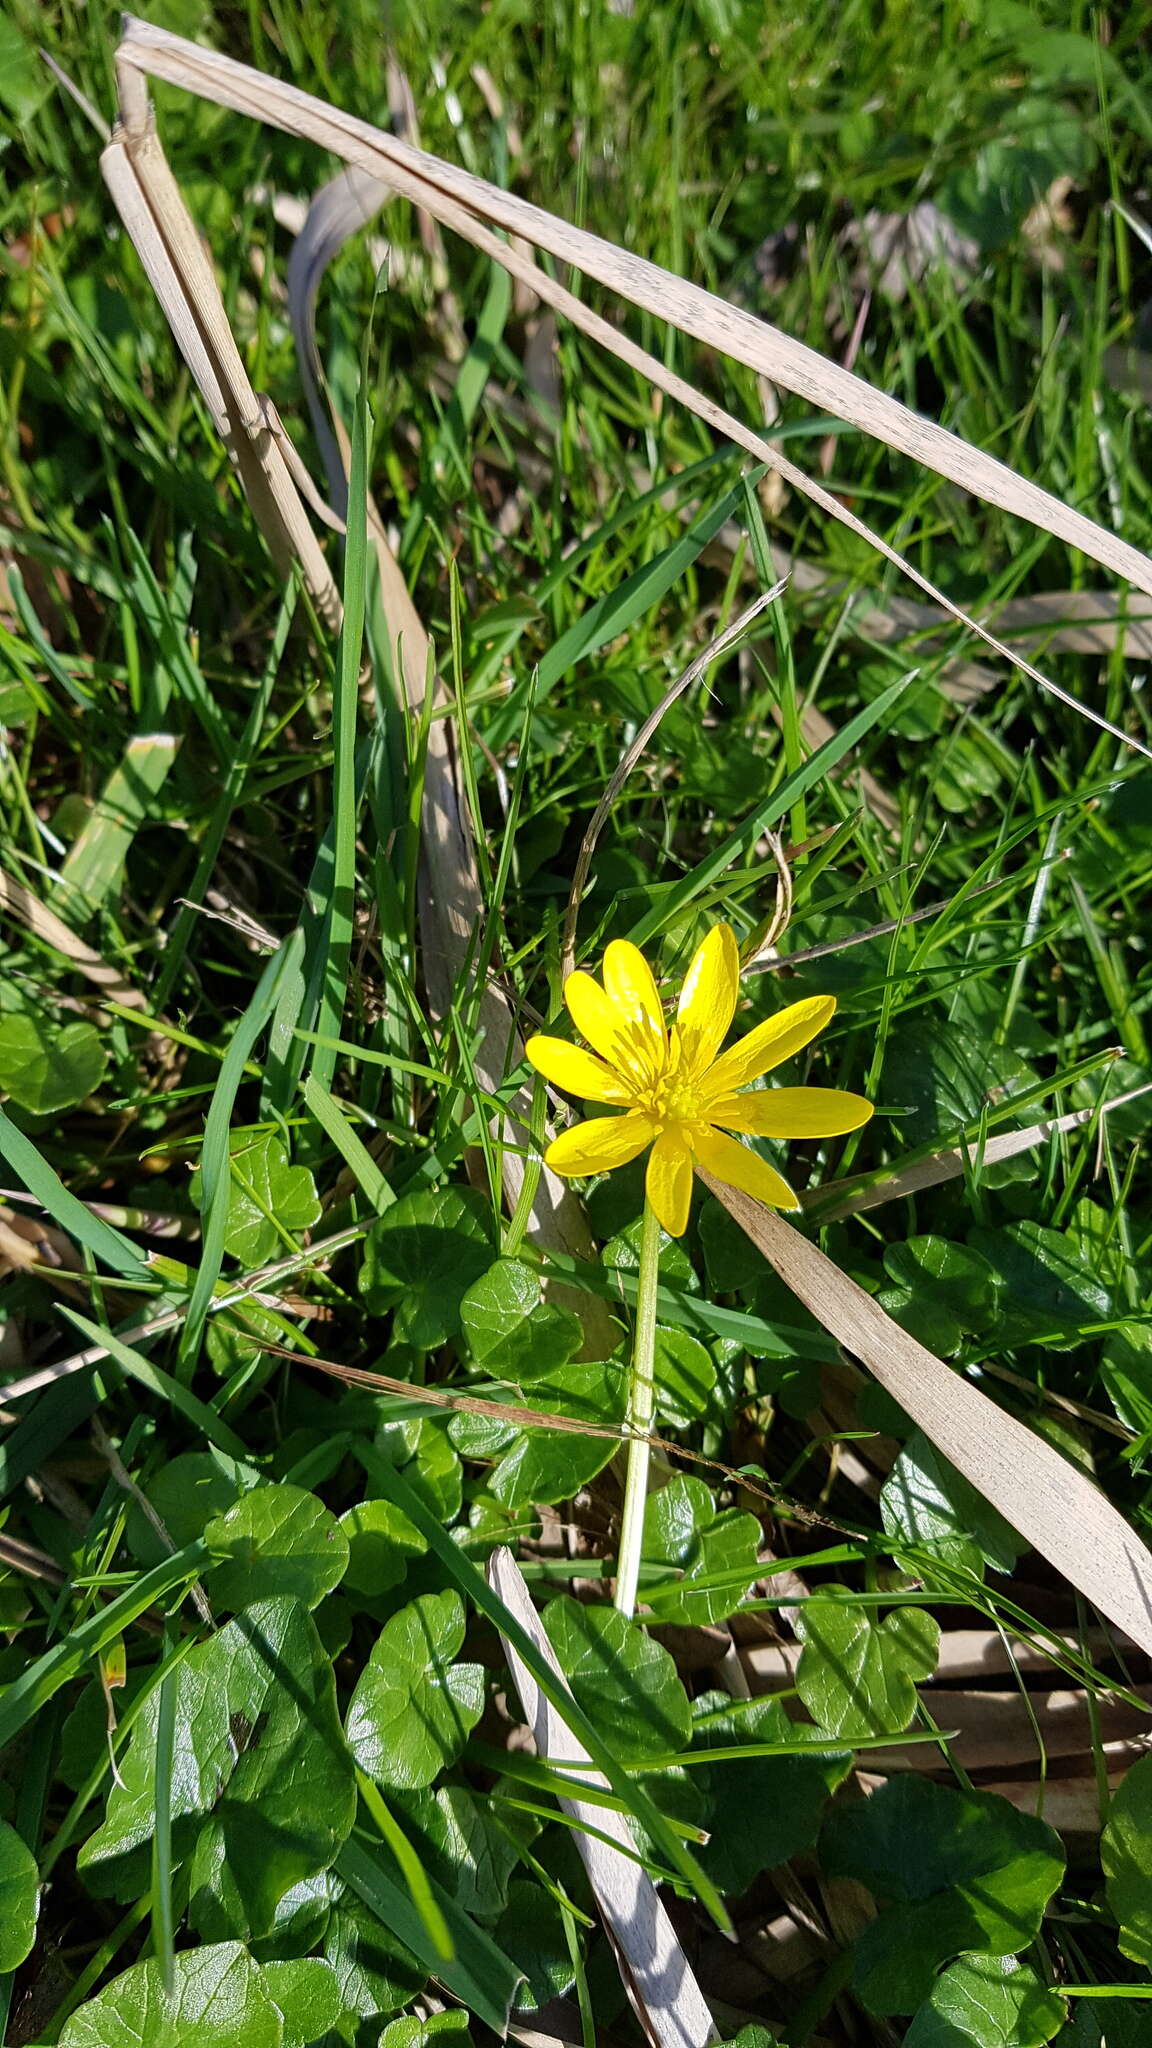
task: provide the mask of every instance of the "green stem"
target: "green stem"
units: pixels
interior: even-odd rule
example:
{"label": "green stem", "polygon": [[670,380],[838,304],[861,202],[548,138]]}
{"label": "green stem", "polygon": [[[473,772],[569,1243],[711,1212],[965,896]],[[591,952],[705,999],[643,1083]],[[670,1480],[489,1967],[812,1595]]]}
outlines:
{"label": "green stem", "polygon": [[615,1606],[629,1618],[634,1613],[640,1568],[655,1398],[654,1356],[659,1265],[660,1227],[650,1203],[645,1202],[638,1272],[635,1335],[630,1379],[627,1424],[630,1437],[617,1572]]}

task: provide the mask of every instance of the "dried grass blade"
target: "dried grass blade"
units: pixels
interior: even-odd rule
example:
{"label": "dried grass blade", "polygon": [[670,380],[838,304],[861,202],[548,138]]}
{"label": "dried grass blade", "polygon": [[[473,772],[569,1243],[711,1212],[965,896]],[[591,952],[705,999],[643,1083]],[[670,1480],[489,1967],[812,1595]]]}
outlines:
{"label": "dried grass blade", "polygon": [[1106,1497],[1079,1470],[898,1326],[870,1296],[797,1231],[752,1198],[703,1176],[708,1186],[789,1287],[837,1341],[862,1362],[937,1447],[1026,1540],[1139,1646],[1152,1654],[1152,1556]]}
{"label": "dried grass blade", "polygon": [[147,1010],[147,1000],[142,993],[124,981],[119,972],[83,941],[22,882],[0,869],[0,915],[6,913],[25,925],[41,940],[102,991],[106,998],[123,1008]]}
{"label": "dried grass blade", "polygon": [[[653,2048],[702,2048],[716,2036],[709,2010],[652,1882],[635,1858],[635,1844],[623,1814],[576,1797],[557,1802],[577,1825],[574,1836],[620,1968],[622,1979],[645,2036]],[[607,1781],[597,1773],[586,1750],[542,1691],[511,1641],[502,1636],[503,1646],[539,1757],[563,1762],[581,1777],[607,1789]],[[496,1549],[488,1567],[490,1585],[562,1681],[562,1674],[554,1652],[534,1609],[523,1576],[508,1548]]]}
{"label": "dried grass blade", "polygon": [[247,497],[279,571],[287,579],[298,565],[321,618],[335,628],[340,621],[339,595],[302,504],[267,412],[252,387],[229,326],[215,275],[152,126],[146,122],[133,132],[119,126],[100,161],[104,179],[220,434],[240,472]]}
{"label": "dried grass blade", "polygon": [[[991,1164],[1016,1156],[1056,1136],[1082,1127],[1151,1092],[1151,1082],[1097,1106],[1092,1106],[984,1140],[983,1145],[956,1146],[916,1162],[889,1177],[851,1191],[852,1182],[831,1182],[802,1198],[804,1205],[822,1224],[865,1211],[959,1177],[972,1166],[975,1154],[981,1162]],[[826,1207],[826,1197],[839,1197]]]}
{"label": "dried grass blade", "polygon": [[[1152,560],[1001,464],[754,315],[530,203],[280,81],[128,15],[118,60],[318,143],[405,189],[415,183],[423,188],[418,202],[444,224],[457,226],[460,211],[487,221],[583,271],[633,304],[752,368],[1017,517],[1055,535],[1152,595]],[[547,281],[538,270],[530,281],[537,291]],[[514,251],[507,247],[502,258],[511,269]]]}

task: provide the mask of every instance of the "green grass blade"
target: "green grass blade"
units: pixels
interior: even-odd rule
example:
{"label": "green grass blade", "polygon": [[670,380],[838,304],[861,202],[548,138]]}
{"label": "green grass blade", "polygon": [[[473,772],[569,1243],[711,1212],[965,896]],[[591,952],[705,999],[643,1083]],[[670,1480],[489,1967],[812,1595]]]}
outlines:
{"label": "green grass blade", "polygon": [[[367,513],[370,421],[365,394],[365,373],[363,369],[353,424],[343,587],[343,618],[336,669],[333,710],[334,752],[332,784],[332,824],[333,846],[330,895],[324,908],[321,943],[323,949],[322,994],[315,1027],[321,1036],[338,1037],[345,1004],[354,929],[358,795],[356,765],[356,738],[360,668],[363,654],[368,564]],[[311,1069],[322,1088],[330,1089],[336,1057],[325,1045],[316,1046]]]}
{"label": "green grass blade", "polygon": [[60,883],[48,899],[51,906],[65,913],[88,915],[99,909],[120,881],[129,850],[138,831],[148,820],[151,805],[168,775],[180,746],[179,737],[168,733],[143,734],[129,740],[121,763],[115,768],[60,868]]}
{"label": "green grass blade", "polygon": [[912,677],[901,676],[812,754],[808,761],[790,775],[746,817],[740,826],[675,886],[627,934],[637,946],[651,939],[724,872],[766,830],[770,830],[799,799],[819,783],[872,728],[881,723],[905,691]]}
{"label": "green grass blade", "polygon": [[313,1072],[303,1082],[302,1093],[307,1106],[351,1170],[368,1202],[377,1213],[382,1213],[396,1198],[386,1177],[336,1100],[320,1083]]}
{"label": "green grass blade", "polygon": [[69,1192],[28,1136],[0,1108],[0,1154],[33,1197],[57,1225],[105,1265],[120,1274],[138,1280],[147,1279],[147,1262],[139,1249]]}
{"label": "green grass blade", "polygon": [[93,1322],[66,1304],[60,1304],[60,1313],[93,1343],[101,1345],[122,1370],[160,1400],[170,1405],[194,1428],[202,1432],[216,1447],[235,1459],[247,1463],[248,1449],[244,1441],[233,1432],[212,1407],[202,1401],[180,1382],[157,1366],[107,1328]]}
{"label": "green grass blade", "polygon": [[454,1961],[446,1962],[431,1941],[413,1901],[385,1870],[378,1849],[356,1832],[339,1852],[335,1867],[346,1883],[443,1985],[501,2039],[506,2033],[509,2013],[523,1972],[431,1879],[428,1885],[453,1943]]}
{"label": "green grass blade", "polygon": [[59,1690],[82,1672],[87,1661],[102,1650],[154,1604],[183,1583],[195,1579],[210,1561],[206,1544],[197,1540],[163,1561],[106,1604],[35,1661],[0,1694],[0,1749],[13,1739]]}
{"label": "green grass blade", "polygon": [[234,1105],[252,1049],[274,1013],[282,984],[296,972],[303,943],[302,933],[297,929],[265,967],[251,1001],[235,1030],[224,1059],[206,1120],[201,1160],[202,1256],[191,1295],[180,1348],[182,1365],[195,1359],[223,1259],[231,1183],[229,1137]]}

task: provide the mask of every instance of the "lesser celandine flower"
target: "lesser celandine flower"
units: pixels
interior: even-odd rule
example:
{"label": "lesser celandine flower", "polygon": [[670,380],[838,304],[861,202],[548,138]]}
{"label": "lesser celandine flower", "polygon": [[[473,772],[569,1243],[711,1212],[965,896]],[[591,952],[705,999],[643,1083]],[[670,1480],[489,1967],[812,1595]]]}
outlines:
{"label": "lesser celandine flower", "polygon": [[679,1237],[688,1223],[693,1165],[777,1208],[797,1209],[797,1198],[779,1172],[730,1133],[779,1139],[826,1138],[847,1133],[866,1123],[874,1109],[862,1096],[831,1089],[798,1086],[752,1091],[749,1086],[803,1048],[832,1019],[836,999],[818,995],[790,1005],[721,1053],[738,1001],[740,970],[736,939],[727,923],[718,923],[705,937],[688,968],[672,1026],[667,1026],[651,968],[630,941],[611,941],[603,959],[603,986],[582,970],[570,974],[563,987],[566,1006],[592,1052],[552,1036],[533,1036],[526,1045],[527,1059],[550,1081],[580,1098],[622,1108],[625,1114],[585,1121],[560,1134],[546,1150],[546,1163],[562,1176],[591,1175],[626,1164],[651,1145],[646,1177],[647,1202],[665,1232]]}
{"label": "lesser celandine flower", "polygon": [[616,1607],[629,1616],[634,1612],[641,1568],[644,1512],[655,1401],[654,1364],[661,1228],[677,1237],[687,1228],[694,1165],[776,1207],[796,1209],[797,1198],[777,1171],[732,1134],[778,1138],[823,1138],[854,1131],[872,1116],[872,1105],[858,1095],[806,1086],[751,1091],[751,1085],[807,1044],[834,1014],[835,999],[817,996],[792,1005],[722,1052],[738,1001],[740,971],[737,944],[730,926],[721,922],[710,931],[688,967],[673,1023],[668,1027],[653,976],[642,954],[627,940],[609,943],[603,962],[603,985],[579,970],[565,981],[564,1001],[591,1051],[550,1036],[534,1036],[525,1047],[529,1060],[544,1077],[573,1094],[617,1108],[624,1114],[588,1120],[559,1135],[546,1150],[546,1162],[561,1175],[593,1174],[626,1164],[651,1146],[637,1275],[635,1330],[628,1405],[629,1452],[616,1575]]}

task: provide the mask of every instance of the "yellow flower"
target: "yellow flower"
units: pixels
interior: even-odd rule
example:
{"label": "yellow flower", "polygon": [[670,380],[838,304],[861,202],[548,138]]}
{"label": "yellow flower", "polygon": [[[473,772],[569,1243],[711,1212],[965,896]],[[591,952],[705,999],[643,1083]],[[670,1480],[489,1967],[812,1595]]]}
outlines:
{"label": "yellow flower", "polygon": [[592,1119],[563,1132],[547,1147],[545,1162],[562,1176],[594,1174],[626,1164],[652,1145],[646,1176],[646,1195],[664,1231],[678,1237],[687,1226],[694,1163],[720,1180],[780,1209],[797,1209],[797,1197],[773,1167],[727,1132],[782,1139],[833,1137],[852,1131],[870,1119],[874,1107],[859,1095],[823,1088],[793,1087],[740,1092],[805,1046],[830,1021],[836,1006],[833,996],[808,997],[759,1025],[723,1054],[719,1051],[736,1011],[740,974],[737,944],[730,926],[721,922],[708,933],[688,968],[671,1028],[667,1027],[654,977],[641,952],[628,941],[611,941],[603,959],[603,986],[579,969],[565,980],[564,1003],[593,1051],[541,1034],[527,1041],[526,1056],[545,1079],[584,1099],[624,1108],[624,1115]]}

